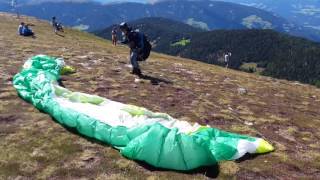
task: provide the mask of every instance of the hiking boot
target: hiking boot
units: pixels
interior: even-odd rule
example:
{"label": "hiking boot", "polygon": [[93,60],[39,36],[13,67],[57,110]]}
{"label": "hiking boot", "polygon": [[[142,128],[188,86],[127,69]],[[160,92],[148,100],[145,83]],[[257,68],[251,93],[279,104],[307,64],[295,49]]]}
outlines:
{"label": "hiking boot", "polygon": [[140,76],[142,75],[142,73],[140,69],[137,69],[136,72],[137,75]]}
{"label": "hiking boot", "polygon": [[134,74],[140,76],[142,75],[141,70],[138,68],[134,68],[131,73],[132,74]]}

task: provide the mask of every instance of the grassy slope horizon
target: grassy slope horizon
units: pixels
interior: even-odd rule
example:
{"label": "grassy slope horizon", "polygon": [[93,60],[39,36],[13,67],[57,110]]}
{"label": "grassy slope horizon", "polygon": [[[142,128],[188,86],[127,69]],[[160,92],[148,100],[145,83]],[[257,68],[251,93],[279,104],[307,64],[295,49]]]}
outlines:
{"label": "grassy slope horizon", "polygon": [[[55,36],[48,22],[24,16],[19,20],[8,14],[0,13],[0,25],[3,29],[0,39],[0,146],[0,179],[28,178],[34,179],[175,179],[236,178],[246,179],[269,178],[307,178],[314,179],[320,176],[320,111],[320,89],[308,85],[235,71],[186,59],[153,53],[148,61],[142,64],[142,71],[155,79],[173,82],[168,85],[165,81],[154,84],[147,80],[138,83],[134,82],[135,76],[131,75],[128,66],[128,48],[120,46],[114,48],[110,42],[83,32],[67,29],[65,37]],[[77,68],[77,73],[69,76],[63,76],[63,83],[68,89],[97,95],[121,102],[145,107],[153,111],[165,112],[176,118],[192,122],[196,122],[229,131],[249,135],[263,137],[275,146],[276,151],[265,155],[253,156],[237,161],[220,162],[218,167],[207,167],[188,172],[180,172],[156,169],[139,162],[129,160],[121,156],[118,151],[109,146],[81,136],[75,132],[64,128],[52,120],[49,116],[38,111],[30,104],[20,99],[12,85],[12,77],[19,72],[26,59],[37,54],[44,54],[64,58],[66,63]],[[16,36],[17,26],[21,20],[35,24],[33,28],[37,35],[35,39]],[[248,92],[244,94],[238,94],[238,88],[245,88]]]}

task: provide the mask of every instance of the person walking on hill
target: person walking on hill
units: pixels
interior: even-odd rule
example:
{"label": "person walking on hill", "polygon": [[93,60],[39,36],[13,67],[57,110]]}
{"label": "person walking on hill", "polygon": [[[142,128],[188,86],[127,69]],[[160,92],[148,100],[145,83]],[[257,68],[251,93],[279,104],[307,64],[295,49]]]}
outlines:
{"label": "person walking on hill", "polygon": [[56,19],[56,17],[52,17],[52,25],[53,29],[56,34],[60,31],[60,32],[64,32],[64,30],[62,24],[57,22]]}
{"label": "person walking on hill", "polygon": [[112,37],[112,43],[115,47],[117,44],[117,32],[116,28],[114,28],[111,33]]}
{"label": "person walking on hill", "polygon": [[146,36],[142,33],[140,32],[134,31],[127,25],[128,24],[124,22],[120,24],[120,29],[124,36],[124,40],[120,43],[125,44],[129,45],[130,51],[130,60],[133,68],[132,73],[133,74],[140,76],[142,76],[142,74],[138,61],[143,61],[147,59],[149,57],[150,53],[152,47]]}

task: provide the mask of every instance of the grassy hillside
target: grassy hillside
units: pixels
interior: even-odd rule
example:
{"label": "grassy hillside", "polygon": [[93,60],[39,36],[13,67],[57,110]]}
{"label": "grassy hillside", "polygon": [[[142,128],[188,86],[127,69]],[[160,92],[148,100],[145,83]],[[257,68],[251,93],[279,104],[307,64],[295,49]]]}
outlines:
{"label": "grassy hillside", "polygon": [[[0,25],[2,29],[0,36],[0,153],[0,179],[149,179],[202,179],[216,177],[224,179],[236,178],[243,179],[275,178],[290,179],[304,178],[315,179],[320,176],[319,170],[320,166],[320,130],[320,90],[312,86],[243,73],[185,59],[153,53],[150,59],[142,65],[143,71],[153,79],[134,82],[135,77],[129,73],[128,62],[128,49],[124,47],[113,47],[110,42],[101,39],[89,34],[68,29],[64,37],[54,35],[48,22],[40,21],[33,18],[23,17],[23,21],[35,24],[33,28],[38,35],[35,39],[16,36],[16,29],[19,21],[10,15],[0,13]],[[47,54],[53,56],[63,57],[67,64],[77,67],[77,73],[72,75],[63,77],[63,83],[68,89],[102,96],[113,100],[142,106],[154,111],[166,112],[177,118],[192,122],[197,122],[230,131],[250,135],[263,137],[271,142],[277,150],[272,153],[255,157],[249,156],[239,161],[223,162],[216,167],[207,167],[184,173],[153,168],[142,163],[128,160],[120,156],[117,150],[88,138],[80,136],[75,132],[64,128],[55,122],[47,115],[40,112],[17,96],[16,92],[12,85],[12,77],[19,71],[25,60],[36,54]],[[244,93],[239,88],[244,88],[248,91]]]}

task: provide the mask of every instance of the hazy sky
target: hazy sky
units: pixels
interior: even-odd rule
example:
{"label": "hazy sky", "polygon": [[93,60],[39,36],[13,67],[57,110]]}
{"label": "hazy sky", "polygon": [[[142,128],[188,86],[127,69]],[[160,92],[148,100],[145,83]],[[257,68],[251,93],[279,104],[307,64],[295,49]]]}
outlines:
{"label": "hazy sky", "polygon": [[[114,2],[118,0],[94,0],[99,2],[102,2],[102,3]],[[147,0],[121,0],[121,1],[146,2]],[[120,1],[120,0],[119,1]]]}
{"label": "hazy sky", "polygon": [[[93,1],[104,3],[117,2],[138,2],[143,3],[160,1],[161,0],[17,0],[18,3],[33,2],[31,3],[47,2],[45,1],[52,2],[61,2],[65,1],[68,2],[72,1],[76,2]],[[0,0],[0,2],[10,2],[13,0]]]}
{"label": "hazy sky", "polygon": [[122,1],[129,2],[133,2],[148,3],[153,3],[161,1],[166,1],[164,0],[92,0],[95,1],[102,2],[102,3],[117,2],[124,2]]}
{"label": "hazy sky", "polygon": [[124,2],[122,1],[129,2],[133,2],[148,3],[152,3],[160,1],[165,1],[163,0],[92,0],[95,1],[102,2],[102,3],[117,2]]}

